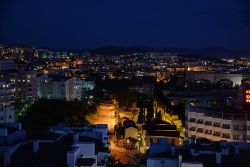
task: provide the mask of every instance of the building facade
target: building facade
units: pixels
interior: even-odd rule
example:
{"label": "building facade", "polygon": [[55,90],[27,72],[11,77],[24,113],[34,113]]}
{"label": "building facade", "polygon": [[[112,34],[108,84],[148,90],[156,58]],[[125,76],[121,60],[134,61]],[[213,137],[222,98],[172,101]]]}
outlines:
{"label": "building facade", "polygon": [[232,82],[232,86],[240,86],[243,76],[242,74],[238,74],[224,73],[220,73],[202,72],[196,72],[188,71],[186,74],[186,81],[190,83],[193,83],[199,80],[204,80],[208,81],[212,84],[216,84],[224,80],[228,80]]}
{"label": "building facade", "polygon": [[215,111],[208,107],[200,106],[195,106],[187,105],[185,110],[186,118],[186,130],[188,138],[205,138],[214,141],[221,141],[223,140],[233,142],[250,142],[250,114],[245,113],[233,112],[229,112],[225,110],[219,111]]}
{"label": "building facade", "polygon": [[11,123],[15,121],[15,117],[14,102],[14,98],[13,89],[12,89],[10,84],[5,82],[0,82],[0,123]]}
{"label": "building facade", "polygon": [[81,98],[82,100],[83,86],[83,80],[80,78],[73,77],[69,78],[67,78],[63,76],[55,76],[41,75],[38,80],[37,93],[38,98],[53,99],[64,99],[68,101],[72,101],[76,99],[80,100]]}

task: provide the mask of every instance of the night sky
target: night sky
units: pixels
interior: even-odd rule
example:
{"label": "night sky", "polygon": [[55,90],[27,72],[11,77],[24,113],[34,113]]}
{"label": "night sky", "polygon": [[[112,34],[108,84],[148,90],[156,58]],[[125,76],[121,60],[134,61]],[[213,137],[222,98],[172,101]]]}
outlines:
{"label": "night sky", "polygon": [[10,45],[30,45],[34,44],[40,47],[46,47],[60,49],[70,49],[93,48],[108,45],[115,45],[132,47],[168,47],[191,48],[217,47],[236,48],[250,47],[250,0],[0,0],[0,43]]}

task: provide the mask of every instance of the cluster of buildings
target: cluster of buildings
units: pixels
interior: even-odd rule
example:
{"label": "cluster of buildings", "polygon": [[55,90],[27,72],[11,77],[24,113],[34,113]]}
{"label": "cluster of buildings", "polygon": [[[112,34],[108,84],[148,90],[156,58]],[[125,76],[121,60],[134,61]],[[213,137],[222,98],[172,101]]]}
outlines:
{"label": "cluster of buildings", "polygon": [[[91,125],[87,123],[77,124],[62,124],[49,128],[49,132],[30,138],[26,138],[26,132],[16,120],[14,104],[16,100],[25,101],[34,101],[40,98],[51,99],[63,99],[69,101],[80,100],[84,98],[88,91],[94,90],[95,84],[95,78],[124,80],[135,81],[134,78],[154,78],[156,82],[141,80],[131,83],[127,90],[149,97],[146,101],[154,98],[156,85],[160,83],[163,95],[171,101],[169,105],[173,106],[184,103],[184,109],[178,113],[169,113],[166,105],[150,108],[136,108],[140,111],[137,118],[149,116],[149,120],[160,113],[160,119],[149,122],[126,126],[124,139],[122,141],[127,149],[136,149],[144,153],[148,152],[146,165],[150,167],[179,167],[234,166],[238,165],[245,166],[249,163],[250,149],[250,109],[249,58],[231,59],[208,59],[204,58],[179,56],[174,53],[157,53],[153,52],[126,54],[114,56],[94,55],[87,52],[65,52],[42,49],[21,47],[9,48],[0,44],[0,161],[3,166],[34,166],[38,165],[49,166],[83,166],[104,167],[108,165],[111,154],[109,148],[108,126],[104,124]],[[148,112],[152,109],[152,117]]]}
{"label": "cluster of buildings", "polygon": [[[61,124],[57,126],[50,128],[49,132],[44,133],[34,136],[30,137],[26,137],[24,132],[22,133],[21,129],[18,135],[12,136],[15,140],[10,143],[11,139],[12,138],[8,139],[9,143],[5,143],[4,148],[1,143],[0,149],[1,157],[1,166],[7,167],[26,166],[56,166],[69,167],[82,166],[101,167],[105,167],[109,165],[109,159],[111,155],[109,150],[108,133],[108,129],[107,125],[103,124],[91,125],[87,123],[83,123],[81,124],[71,124],[67,125]],[[0,139],[2,139],[1,135]]]}
{"label": "cluster of buildings", "polygon": [[149,150],[149,155],[147,159],[146,167],[160,167],[158,166],[165,167],[221,167],[238,166],[242,166],[247,167],[249,163],[250,148],[250,144],[246,143],[224,142],[216,142],[204,139],[199,139],[191,140],[185,143],[185,145],[180,147],[169,145],[167,139],[162,139],[157,143],[152,144]]}
{"label": "cluster of buildings", "polygon": [[95,81],[90,78],[85,78],[77,76],[68,76],[64,73],[48,74],[44,74],[40,72],[31,70],[27,70],[18,68],[16,64],[12,61],[6,60],[0,60],[0,112],[0,123],[13,122],[15,118],[14,111],[14,105],[15,101],[34,101],[40,98],[51,99],[64,99],[68,101],[79,100],[83,98],[87,91],[93,90],[95,86]]}

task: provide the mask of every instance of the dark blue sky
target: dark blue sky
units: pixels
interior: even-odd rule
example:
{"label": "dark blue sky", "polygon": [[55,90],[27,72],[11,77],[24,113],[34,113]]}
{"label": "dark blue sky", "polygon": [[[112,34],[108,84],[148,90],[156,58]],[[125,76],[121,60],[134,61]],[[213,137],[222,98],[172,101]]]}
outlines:
{"label": "dark blue sky", "polygon": [[35,44],[41,47],[68,49],[93,48],[105,45],[135,46],[156,47],[176,47],[195,48],[212,47],[217,46],[231,48],[250,47],[250,0],[0,0],[0,43],[11,45],[30,45]]}

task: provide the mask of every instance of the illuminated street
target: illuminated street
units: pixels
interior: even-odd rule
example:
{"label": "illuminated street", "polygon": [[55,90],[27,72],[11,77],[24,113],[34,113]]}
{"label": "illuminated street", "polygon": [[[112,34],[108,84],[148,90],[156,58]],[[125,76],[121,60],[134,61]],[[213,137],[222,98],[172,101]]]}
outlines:
{"label": "illuminated street", "polygon": [[90,123],[95,124],[107,124],[108,126],[109,131],[112,133],[114,132],[115,121],[114,112],[114,106],[113,104],[103,103],[99,105],[98,108],[97,114],[88,116],[87,118]]}
{"label": "illuminated street", "polygon": [[119,160],[123,164],[137,164],[139,159],[137,157],[136,159],[137,151],[132,151],[126,152],[126,150],[127,149],[116,146],[115,140],[115,136],[113,134],[110,141],[111,146],[110,144],[110,146],[111,152],[114,157]]}
{"label": "illuminated street", "polygon": [[107,124],[110,132],[111,132],[110,143],[110,149],[113,156],[123,164],[134,164],[139,162],[135,156],[137,153],[136,151],[132,151],[126,152],[126,149],[116,146],[114,131],[114,127],[116,123],[116,120],[114,112],[114,108],[115,108],[113,104],[101,103],[98,108],[98,110],[97,114],[93,115],[87,117],[88,121],[93,124]]}

